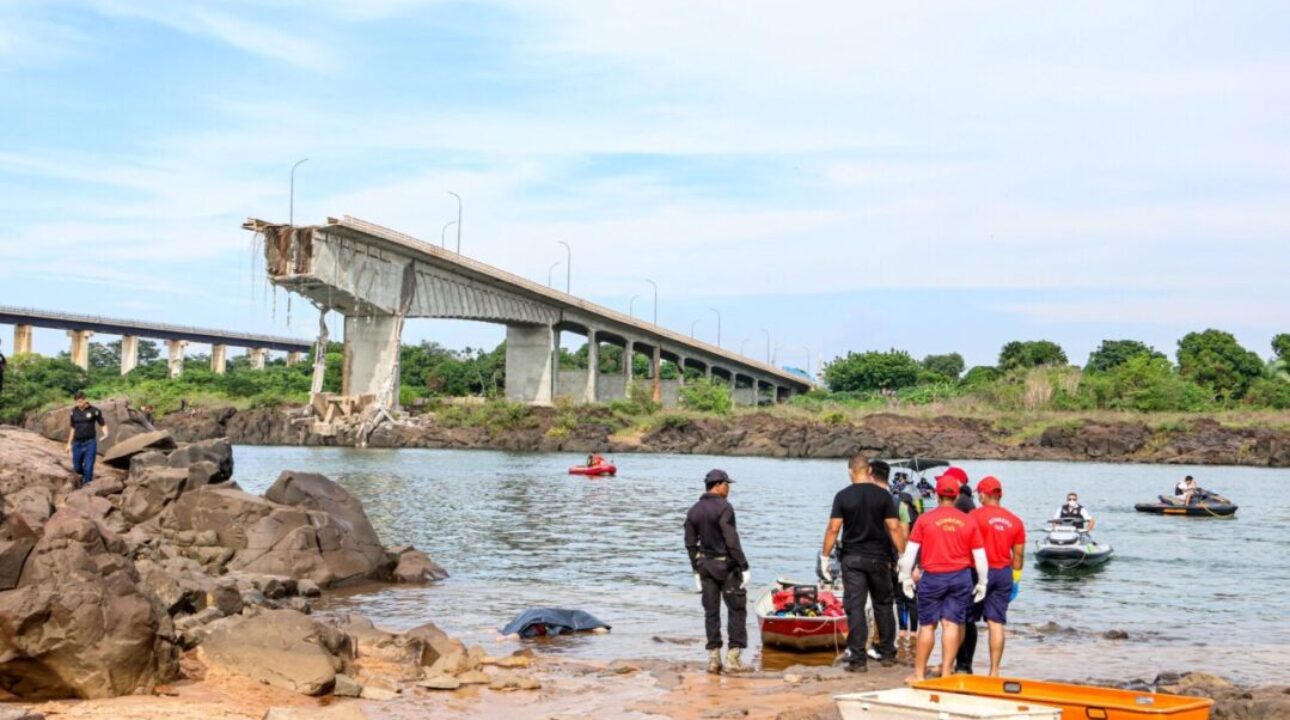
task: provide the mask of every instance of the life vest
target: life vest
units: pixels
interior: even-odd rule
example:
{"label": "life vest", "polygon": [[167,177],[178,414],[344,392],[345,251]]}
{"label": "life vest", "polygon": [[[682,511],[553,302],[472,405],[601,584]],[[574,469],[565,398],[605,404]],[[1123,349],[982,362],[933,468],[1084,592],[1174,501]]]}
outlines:
{"label": "life vest", "polygon": [[1063,520],[1070,519],[1076,520],[1082,523],[1085,519],[1083,513],[1083,509],[1082,505],[1077,505],[1072,507],[1068,504],[1063,504],[1061,508],[1059,517]]}
{"label": "life vest", "polygon": [[920,503],[916,502],[909,492],[899,491],[893,494],[898,505],[905,505],[909,519],[911,528],[921,513]]}

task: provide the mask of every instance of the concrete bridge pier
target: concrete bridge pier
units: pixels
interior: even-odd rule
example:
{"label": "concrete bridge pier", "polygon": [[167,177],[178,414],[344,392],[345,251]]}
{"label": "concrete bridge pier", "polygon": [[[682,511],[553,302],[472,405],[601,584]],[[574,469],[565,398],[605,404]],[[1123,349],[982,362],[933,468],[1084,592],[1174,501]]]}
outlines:
{"label": "concrete bridge pier", "polygon": [[377,404],[387,408],[396,408],[398,403],[398,363],[399,343],[402,326],[401,319],[393,315],[345,316],[344,370],[342,380],[342,394],[346,396],[376,395]]}
{"label": "concrete bridge pier", "polygon": [[251,348],[247,350],[250,361],[251,370],[261,371],[265,369],[268,349],[264,348]]}
{"label": "concrete bridge pier", "polygon": [[291,366],[300,362],[303,354],[298,351],[289,351],[286,356],[286,365]]}
{"label": "concrete bridge pier", "polygon": [[630,397],[632,384],[634,380],[633,373],[633,369],[634,349],[635,345],[633,341],[627,340],[624,345],[623,354],[624,392],[624,397]]}
{"label": "concrete bridge pier", "polygon": [[551,325],[508,325],[506,339],[505,378],[505,394],[509,401],[548,406],[552,404],[554,384],[558,362],[558,332]]}
{"label": "concrete bridge pier", "polygon": [[227,346],[223,344],[212,344],[210,360],[212,372],[218,375],[222,375],[226,373],[227,367]]}
{"label": "concrete bridge pier", "polygon": [[597,383],[599,371],[598,359],[599,343],[597,339],[597,330],[589,329],[587,335],[588,361],[586,383],[583,395],[583,401],[589,404],[597,402]]}
{"label": "concrete bridge pier", "polygon": [[139,354],[139,340],[138,336],[126,335],[121,336],[120,355],[120,374],[123,376],[134,370],[138,366]]}
{"label": "concrete bridge pier", "polygon": [[650,366],[650,373],[652,380],[652,402],[656,405],[662,405],[662,391],[660,374],[661,364],[661,347],[656,343],[652,350]]}
{"label": "concrete bridge pier", "polygon": [[14,325],[14,335],[13,354],[31,354],[33,346],[33,326],[29,325]]}
{"label": "concrete bridge pier", "polygon": [[94,333],[88,330],[69,330],[68,334],[71,340],[70,355],[71,362],[84,370],[89,370],[89,339]]}
{"label": "concrete bridge pier", "polygon": [[169,376],[173,379],[178,378],[183,374],[184,350],[188,343],[186,340],[173,340],[167,340]]}

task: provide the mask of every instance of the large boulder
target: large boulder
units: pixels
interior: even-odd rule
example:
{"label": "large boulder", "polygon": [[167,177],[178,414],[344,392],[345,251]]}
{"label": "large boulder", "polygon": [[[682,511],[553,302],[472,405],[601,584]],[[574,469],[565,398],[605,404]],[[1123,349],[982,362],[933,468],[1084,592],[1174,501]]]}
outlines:
{"label": "large boulder", "polygon": [[[108,438],[98,443],[98,454],[103,457],[113,457],[114,462],[121,462],[123,467],[127,465],[130,454],[151,447],[173,449],[176,445],[167,433],[161,434],[141,411],[129,407],[129,403],[121,399],[111,399],[93,403],[102,413],[109,432]],[[29,418],[26,424],[28,428],[52,440],[63,442],[68,436],[72,406],[68,405]],[[139,436],[151,436],[146,440],[131,440]],[[123,448],[114,455],[113,450],[119,445]]]}
{"label": "large boulder", "polygon": [[252,617],[237,617],[218,621],[200,646],[202,658],[207,665],[277,687],[291,690],[308,695],[319,695],[330,691],[334,685],[336,673],[344,668],[345,658],[337,646],[337,632],[294,610],[269,610]]}
{"label": "large boulder", "polygon": [[138,577],[121,540],[72,507],[56,512],[45,525],[43,537],[36,543],[25,563],[16,589],[0,593],[0,687],[20,697],[30,699],[70,697],[99,698],[151,691],[155,686],[173,679],[177,672],[177,652],[169,619],[151,596],[138,585]]}
{"label": "large boulder", "polygon": [[[50,440],[32,432],[9,426],[0,426],[0,494],[3,498],[5,516],[17,512],[29,518],[33,526],[39,526],[49,517],[54,506],[60,504],[65,496],[75,488],[78,479],[72,471],[70,454],[65,449],[67,430],[63,429],[61,438]],[[121,472],[97,462],[95,470],[97,477],[123,478]]]}
{"label": "large boulder", "polygon": [[342,583],[387,576],[395,562],[386,553],[359,500],[338,484],[319,474],[284,471],[264,495],[267,499],[285,505],[321,512],[332,518],[333,522],[318,527],[319,542],[324,556],[336,577],[335,582]]}

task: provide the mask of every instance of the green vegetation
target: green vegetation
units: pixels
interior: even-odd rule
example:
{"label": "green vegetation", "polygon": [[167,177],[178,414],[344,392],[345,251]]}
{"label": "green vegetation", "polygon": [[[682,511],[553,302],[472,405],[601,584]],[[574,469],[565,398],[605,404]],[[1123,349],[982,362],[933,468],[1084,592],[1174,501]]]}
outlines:
{"label": "green vegetation", "polygon": [[728,415],[734,406],[728,385],[715,383],[705,378],[689,381],[679,389],[679,396],[680,404],[686,409],[723,415]]}
{"label": "green vegetation", "polygon": [[848,393],[880,391],[912,386],[918,384],[924,368],[906,352],[894,349],[888,352],[870,352],[860,353],[848,352],[846,356],[837,359],[825,367],[824,378],[829,388],[835,392]]}
{"label": "green vegetation", "polygon": [[1049,365],[1063,365],[1067,363],[1067,356],[1061,347],[1055,343],[1045,340],[1037,341],[1013,341],[1006,344],[1001,350],[997,367],[1005,371]]}

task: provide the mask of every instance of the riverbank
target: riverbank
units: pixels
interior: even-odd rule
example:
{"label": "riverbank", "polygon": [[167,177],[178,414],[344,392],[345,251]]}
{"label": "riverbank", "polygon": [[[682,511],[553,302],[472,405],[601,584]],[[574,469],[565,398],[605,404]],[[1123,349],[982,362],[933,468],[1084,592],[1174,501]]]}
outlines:
{"label": "riverbank", "polygon": [[[160,689],[158,694],[89,701],[59,701],[25,706],[34,712],[71,720],[98,720],[126,717],[136,720],[197,720],[216,716],[228,720],[260,720],[265,717],[304,720],[401,720],[426,717],[443,719],[512,720],[516,718],[569,719],[578,717],[695,720],[714,718],[747,718],[751,720],[838,720],[834,695],[900,687],[908,667],[873,668],[866,675],[852,675],[834,667],[794,666],[779,672],[756,672],[739,676],[714,676],[702,671],[697,663],[671,663],[654,661],[591,663],[540,657],[526,673],[538,687],[528,690],[494,689],[482,684],[450,692],[409,687],[393,699],[379,702],[330,698],[316,700],[231,676],[196,681],[184,680]],[[1213,675],[1194,673],[1121,684],[1215,699],[1211,718],[1227,720],[1260,720],[1283,717],[1290,713],[1290,688],[1275,685],[1256,687],[1240,686]]]}
{"label": "riverbank", "polygon": [[[531,408],[503,403],[489,403],[476,406],[440,408],[379,426],[364,440],[369,447],[473,449],[545,452],[675,453],[786,458],[843,458],[860,451],[888,457],[945,457],[967,460],[1007,459],[1290,467],[1290,414],[1270,412],[1223,415],[1177,415],[1044,413],[1031,415],[955,416],[924,409],[916,412],[838,412],[819,415],[788,408],[740,411],[728,416],[679,412],[632,414],[614,406]],[[191,409],[167,415],[156,423],[183,442],[228,437],[234,444],[359,446],[360,424],[340,425],[334,437],[313,435],[299,408],[265,408],[242,410],[225,407]],[[36,417],[27,426],[45,433],[63,431]]]}

